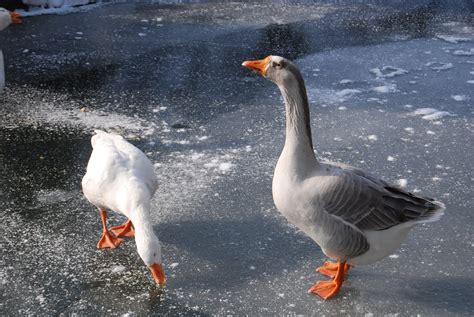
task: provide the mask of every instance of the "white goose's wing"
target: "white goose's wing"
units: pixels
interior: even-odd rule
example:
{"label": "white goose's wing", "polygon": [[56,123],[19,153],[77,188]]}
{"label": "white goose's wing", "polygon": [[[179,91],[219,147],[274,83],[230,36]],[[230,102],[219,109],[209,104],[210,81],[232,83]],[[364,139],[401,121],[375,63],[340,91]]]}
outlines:
{"label": "white goose's wing", "polygon": [[319,211],[319,216],[324,222],[324,234],[333,238],[329,244],[330,248],[350,258],[362,254],[368,250],[369,246],[364,236],[364,231],[373,231],[384,230],[402,224],[414,224],[418,222],[426,222],[438,220],[443,215],[444,205],[430,198],[416,196],[402,189],[394,187],[370,174],[350,166],[330,163],[336,166],[337,172],[332,175],[318,178],[318,186],[320,190],[318,197]]}
{"label": "white goose's wing", "polygon": [[108,133],[99,130],[95,130],[96,134],[91,139],[93,150],[87,169],[85,180],[93,179],[95,184],[104,183],[110,185],[118,182],[123,185],[132,181],[144,184],[147,188],[151,197],[157,189],[158,183],[154,168],[152,164],[143,152],[125,140],[121,136]]}

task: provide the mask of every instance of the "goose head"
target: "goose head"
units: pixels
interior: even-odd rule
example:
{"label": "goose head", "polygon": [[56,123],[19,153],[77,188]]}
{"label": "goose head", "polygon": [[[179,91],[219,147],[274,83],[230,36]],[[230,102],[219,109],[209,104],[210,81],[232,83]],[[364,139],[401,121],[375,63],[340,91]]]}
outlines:
{"label": "goose head", "polygon": [[135,233],[135,237],[137,248],[138,253],[142,260],[145,264],[150,270],[156,283],[162,286],[166,283],[166,277],[162,265],[162,259],[161,246],[159,241],[152,231],[149,232],[136,228]]}
{"label": "goose head", "polygon": [[270,80],[276,84],[280,87],[290,87],[303,82],[302,76],[296,65],[289,60],[283,57],[270,55],[265,58],[260,60],[252,60],[243,62],[242,65],[255,71],[264,77]]}

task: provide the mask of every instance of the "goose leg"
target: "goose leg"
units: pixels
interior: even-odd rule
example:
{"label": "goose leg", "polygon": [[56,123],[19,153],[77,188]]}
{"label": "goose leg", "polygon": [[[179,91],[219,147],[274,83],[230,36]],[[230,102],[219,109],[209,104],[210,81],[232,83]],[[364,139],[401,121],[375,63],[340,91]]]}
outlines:
{"label": "goose leg", "polygon": [[342,262],[338,261],[337,264],[337,270],[336,275],[333,280],[327,281],[319,281],[308,290],[309,293],[315,294],[326,300],[331,298],[337,295],[342,285],[344,279],[345,271],[344,269],[346,262]]}
{"label": "goose leg", "polygon": [[131,220],[129,220],[123,224],[122,225],[110,228],[110,231],[114,233],[117,237],[134,237],[134,231]]}
{"label": "goose leg", "polygon": [[[327,261],[328,262],[324,262],[323,266],[320,267],[316,269],[316,272],[329,277],[333,279],[336,275],[338,267],[338,263],[331,262]],[[344,273],[347,273],[351,267],[352,266],[346,263],[344,266]]]}
{"label": "goose leg", "polygon": [[107,214],[105,209],[99,208],[101,220],[102,220],[103,228],[103,232],[101,238],[97,244],[97,248],[101,249],[102,248],[116,248],[123,240],[112,235],[108,229],[106,224]]}

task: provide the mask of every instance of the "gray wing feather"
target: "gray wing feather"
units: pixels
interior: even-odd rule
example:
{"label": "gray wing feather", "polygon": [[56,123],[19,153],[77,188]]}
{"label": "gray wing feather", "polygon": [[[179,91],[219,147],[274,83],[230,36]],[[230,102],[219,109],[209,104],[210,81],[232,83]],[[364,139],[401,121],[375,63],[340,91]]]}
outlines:
{"label": "gray wing feather", "polygon": [[400,224],[412,221],[416,222],[427,221],[438,216],[444,207],[430,198],[416,196],[402,189],[394,187],[370,174],[346,165],[338,165],[342,168],[339,174],[328,179],[321,199],[323,202],[324,209],[328,214],[339,217],[346,222],[351,224],[360,230],[384,230]]}

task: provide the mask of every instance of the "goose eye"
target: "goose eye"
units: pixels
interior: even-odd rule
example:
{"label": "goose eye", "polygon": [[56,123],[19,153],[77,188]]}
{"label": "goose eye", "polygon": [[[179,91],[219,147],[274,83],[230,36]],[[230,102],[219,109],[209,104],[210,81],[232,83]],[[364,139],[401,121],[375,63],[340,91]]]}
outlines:
{"label": "goose eye", "polygon": [[273,67],[281,67],[281,64],[277,62],[273,62]]}

